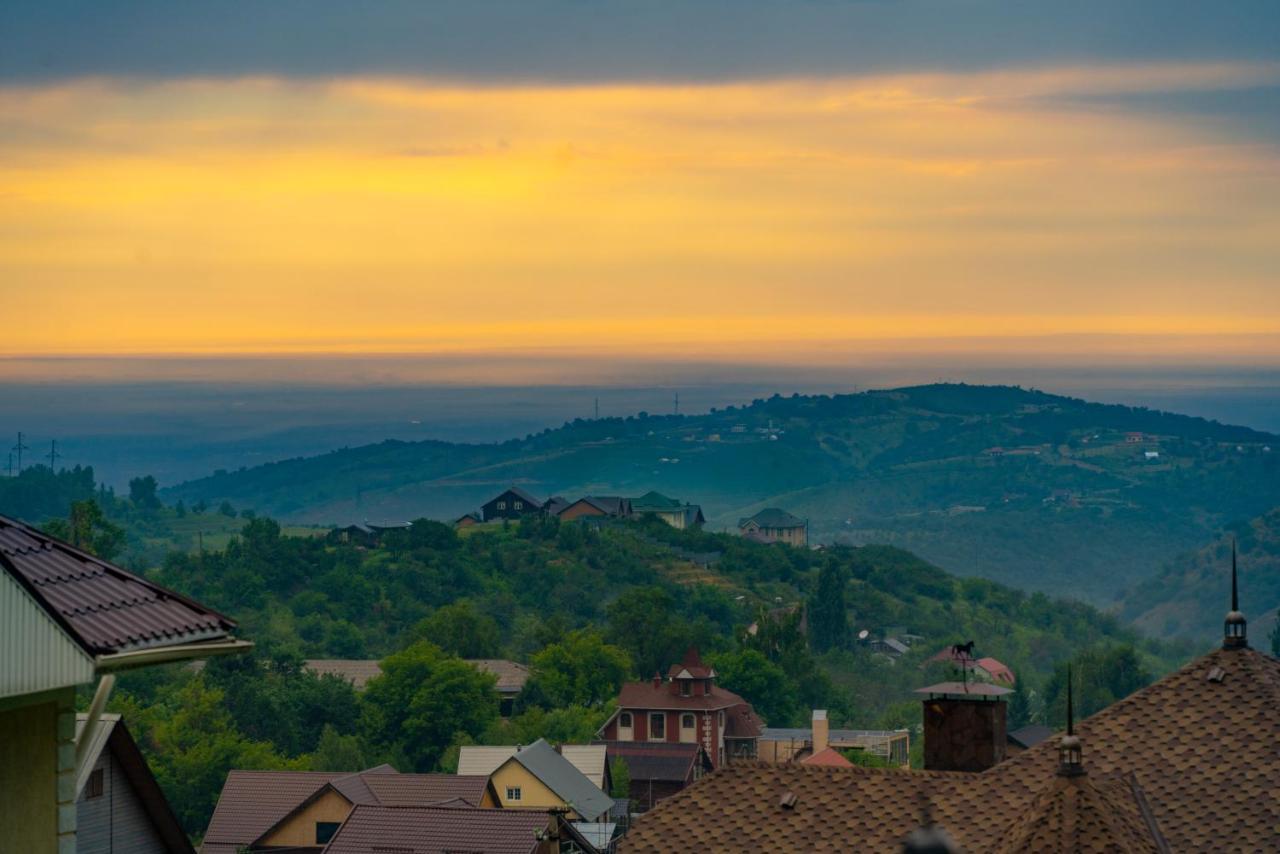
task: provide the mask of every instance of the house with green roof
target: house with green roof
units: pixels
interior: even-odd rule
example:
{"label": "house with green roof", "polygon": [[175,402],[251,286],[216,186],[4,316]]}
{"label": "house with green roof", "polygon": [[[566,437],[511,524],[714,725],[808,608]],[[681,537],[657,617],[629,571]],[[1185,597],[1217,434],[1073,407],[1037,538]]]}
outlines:
{"label": "house with green roof", "polygon": [[807,546],[808,528],[808,520],[797,517],[786,511],[776,508],[766,508],[751,516],[739,520],[739,533],[747,538],[766,543],[780,542],[799,547]]}
{"label": "house with green roof", "polygon": [[633,515],[652,514],[673,527],[679,529],[698,527],[705,523],[705,518],[699,505],[684,503],[655,491],[650,491],[630,501]]}

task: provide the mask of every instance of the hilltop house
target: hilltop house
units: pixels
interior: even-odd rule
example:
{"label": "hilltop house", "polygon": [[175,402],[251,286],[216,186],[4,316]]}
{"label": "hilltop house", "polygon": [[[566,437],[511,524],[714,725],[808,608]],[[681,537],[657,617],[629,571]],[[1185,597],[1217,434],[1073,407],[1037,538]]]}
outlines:
{"label": "hilltop house", "polygon": [[[499,804],[487,777],[440,774],[399,774],[392,766],[383,765],[360,772],[231,771],[227,777],[202,842],[201,854],[233,854],[261,851],[319,852],[335,835],[357,806],[400,807],[421,807],[437,804],[483,809],[487,815]],[[473,824],[473,832],[484,824]]]}
{"label": "hilltop house", "polygon": [[[542,738],[523,748],[504,748],[462,747],[459,758],[459,772],[481,773],[492,765],[487,777],[493,790],[498,806],[509,809],[563,810],[571,821],[594,822],[607,819],[613,805],[613,799],[568,757],[559,752]],[[577,751],[578,762],[589,762],[588,751]],[[603,766],[606,750],[599,746],[599,764]]]}
{"label": "hilltop house", "polygon": [[563,521],[571,521],[576,519],[599,518],[628,518],[633,514],[630,499],[616,496],[587,496],[571,503],[565,507],[557,514],[559,519]]}
{"label": "hilltop house", "polygon": [[498,520],[518,520],[526,515],[539,513],[543,507],[543,502],[517,486],[512,486],[482,505],[483,521],[488,522]]}
{"label": "hilltop house", "polygon": [[[1245,617],[1233,606],[1225,621],[1222,647],[1074,725],[1069,691],[1067,733],[1034,744],[980,772],[817,768],[798,764],[735,763],[666,800],[661,808],[639,818],[618,847],[619,852],[663,852],[677,833],[687,849],[711,852],[751,850],[1042,852],[1112,851],[1125,852],[1273,851],[1280,848],[1280,700],[1280,660],[1248,648]],[[982,683],[955,683],[923,689],[926,767],[961,767],[973,758],[1004,752],[1004,687]]]}
{"label": "hilltop house", "polygon": [[742,536],[755,540],[769,543],[780,542],[799,547],[807,546],[808,539],[808,521],[777,508],[767,508],[751,516],[739,520],[739,531]]}
{"label": "hilltop house", "polygon": [[597,733],[597,737],[609,742],[661,742],[701,744],[715,769],[733,759],[755,757],[757,740],[761,732],[761,723],[750,704],[741,697],[716,685],[714,669],[702,663],[696,649],[691,647],[681,662],[670,667],[666,681],[657,673],[651,682],[627,683],[623,685],[617,701],[618,708]]}
{"label": "hilltop house", "polygon": [[[85,743],[86,761],[76,780],[76,850],[83,852],[137,851],[170,854],[193,854],[193,849],[136,743],[118,714],[103,714],[91,740]],[[76,738],[81,740],[89,721],[88,713],[80,713],[76,721]]]}
{"label": "hilltop house", "polygon": [[650,491],[637,498],[631,499],[631,512],[635,515],[651,514],[662,520],[674,528],[681,529],[699,527],[706,523],[700,505],[684,504],[655,491]]}
{"label": "hilltop house", "polygon": [[[466,660],[468,664],[484,672],[494,675],[497,681],[495,687],[500,699],[500,711],[503,716],[509,716],[516,698],[523,689],[529,678],[530,673],[527,666],[513,661],[498,659]],[[319,675],[333,674],[350,683],[357,690],[363,690],[369,680],[381,674],[380,661],[374,660],[323,659],[304,660],[304,669]]]}
{"label": "hilltop house", "polygon": [[[17,521],[0,516],[0,830],[6,850],[46,854],[76,851],[80,793],[107,790],[107,776],[94,777],[101,753],[104,708],[119,670],[244,651],[252,645],[232,637],[237,624],[221,614]],[[138,769],[135,805],[146,811],[156,834],[165,839],[166,813]],[[75,687],[96,682],[98,687],[82,723],[76,720]],[[99,804],[84,814],[92,820]]]}

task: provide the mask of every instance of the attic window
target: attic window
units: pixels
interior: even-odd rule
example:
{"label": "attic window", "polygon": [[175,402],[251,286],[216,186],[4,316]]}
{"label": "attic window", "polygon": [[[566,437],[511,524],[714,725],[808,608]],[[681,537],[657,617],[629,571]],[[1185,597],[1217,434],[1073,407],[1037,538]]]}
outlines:
{"label": "attic window", "polygon": [[789,810],[794,809],[798,801],[797,797],[791,790],[783,793],[779,800],[779,804],[781,808]]}
{"label": "attic window", "polygon": [[517,786],[508,786],[506,789],[507,800],[512,801],[520,801],[522,798],[522,794],[521,787]]}
{"label": "attic window", "polygon": [[690,680],[682,679],[680,682],[680,695],[687,697],[692,695],[692,685]]}
{"label": "attic window", "polygon": [[318,845],[326,844],[333,838],[340,826],[341,822],[316,822],[315,829],[315,843]]}
{"label": "attic window", "polygon": [[104,774],[103,769],[97,769],[91,772],[85,787],[85,799],[101,797],[104,792]]}
{"label": "attic window", "polygon": [[1226,674],[1223,668],[1215,666],[1207,673],[1207,681],[1214,683],[1223,683]]}

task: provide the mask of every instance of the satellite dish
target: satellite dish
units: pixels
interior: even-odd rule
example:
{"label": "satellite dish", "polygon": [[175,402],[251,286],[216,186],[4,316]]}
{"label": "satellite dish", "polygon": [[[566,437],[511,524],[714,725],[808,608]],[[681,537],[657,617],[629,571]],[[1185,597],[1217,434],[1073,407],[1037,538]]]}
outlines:
{"label": "satellite dish", "polygon": [[864,629],[859,632],[858,635],[859,640],[865,640],[869,635],[869,631]]}

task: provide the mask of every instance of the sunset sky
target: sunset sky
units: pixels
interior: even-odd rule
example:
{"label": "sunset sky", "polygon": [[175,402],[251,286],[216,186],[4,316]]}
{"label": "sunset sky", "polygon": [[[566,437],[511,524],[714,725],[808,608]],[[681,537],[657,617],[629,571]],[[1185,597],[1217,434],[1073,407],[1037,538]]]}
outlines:
{"label": "sunset sky", "polygon": [[1086,2],[1049,14],[1056,5],[977,2],[526,3],[402,4],[6,4],[0,15],[0,286],[6,322],[0,354],[493,351],[594,349],[638,355],[808,353],[861,341],[938,338],[1025,341],[1051,335],[1139,336],[1193,353],[1237,334],[1260,358],[1280,355],[1280,21],[1277,3],[1232,3],[1230,15],[1198,3]]}

